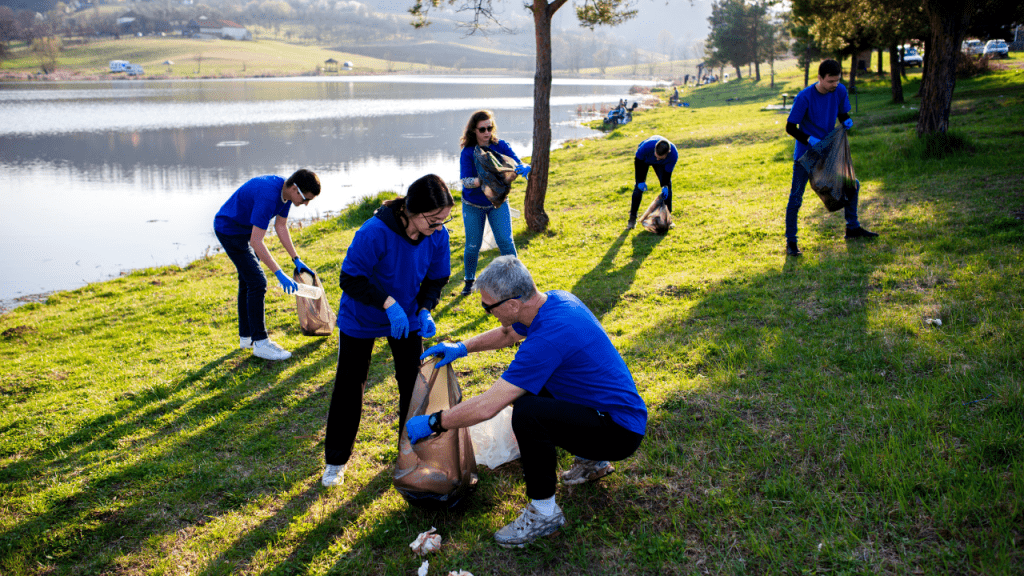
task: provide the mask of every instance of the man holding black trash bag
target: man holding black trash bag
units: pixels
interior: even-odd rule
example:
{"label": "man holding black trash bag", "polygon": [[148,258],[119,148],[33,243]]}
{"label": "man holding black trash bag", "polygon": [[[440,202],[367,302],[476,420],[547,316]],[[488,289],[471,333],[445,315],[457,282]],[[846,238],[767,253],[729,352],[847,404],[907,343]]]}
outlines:
{"label": "man holding black trash bag", "polygon": [[661,186],[661,192],[668,210],[672,212],[671,193],[671,177],[674,167],[678,160],[678,153],[675,145],[660,135],[655,135],[639,144],[635,154],[634,162],[635,172],[635,185],[632,197],[627,230],[635,228],[638,210],[642,201],[643,193],[647,190],[646,179],[649,169],[653,168]]}
{"label": "man holding black trash bag", "polygon": [[[787,249],[787,255],[798,256],[802,254],[798,246],[797,232],[798,228],[797,219],[809,175],[797,160],[808,150],[831,132],[837,117],[846,131],[853,127],[853,121],[849,115],[851,107],[846,87],[840,83],[841,65],[836,60],[828,59],[819,64],[818,81],[800,92],[793,101],[785,130],[796,140],[792,184],[785,217]],[[853,189],[848,195],[848,200],[844,208],[846,223],[846,239],[873,238],[879,235],[861,227],[857,217],[858,191]]]}
{"label": "man holding black trash bag", "polygon": [[564,484],[576,484],[597,479],[615,471],[610,462],[624,459],[635,453],[646,432],[647,410],[624,361],[591,311],[571,293],[557,290],[539,293],[527,268],[514,256],[501,256],[493,261],[475,281],[484,311],[500,320],[501,326],[459,343],[442,343],[428,348],[421,357],[442,356],[440,367],[472,352],[495,350],[522,342],[510,366],[487,391],[446,410],[410,418],[405,426],[412,444],[449,429],[463,428],[490,419],[507,406],[513,403],[512,426],[519,445],[527,495],[532,500],[519,517],[495,533],[496,542],[503,547],[521,547],[540,537],[555,533],[566,521],[555,500],[558,446],[577,456],[572,467],[560,475]]}

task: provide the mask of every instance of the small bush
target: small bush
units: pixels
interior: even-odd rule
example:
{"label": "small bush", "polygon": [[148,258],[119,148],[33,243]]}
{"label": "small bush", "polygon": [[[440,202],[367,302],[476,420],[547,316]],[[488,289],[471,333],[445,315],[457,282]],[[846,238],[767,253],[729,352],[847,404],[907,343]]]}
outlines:
{"label": "small bush", "polygon": [[960,52],[957,57],[956,74],[956,78],[961,79],[970,78],[989,71],[989,63],[990,59],[987,55],[976,59],[967,54]]}
{"label": "small bush", "polygon": [[648,87],[635,85],[629,89],[629,94],[650,94],[652,90]]}

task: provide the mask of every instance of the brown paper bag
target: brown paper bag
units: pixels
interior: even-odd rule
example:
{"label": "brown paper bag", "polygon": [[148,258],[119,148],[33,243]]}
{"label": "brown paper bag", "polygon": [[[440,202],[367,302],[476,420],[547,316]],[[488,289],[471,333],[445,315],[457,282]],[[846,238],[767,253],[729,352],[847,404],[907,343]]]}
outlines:
{"label": "brown paper bag", "polygon": [[[414,445],[410,443],[405,428],[401,431],[398,456],[394,473],[394,486],[411,505],[427,509],[448,509],[457,505],[475,488],[478,478],[475,458],[468,428],[461,428],[430,436]],[[418,415],[426,415],[453,407],[461,402],[462,396],[454,371],[450,364],[440,369],[433,368],[437,360],[431,359],[422,366],[415,385],[406,421]]]}
{"label": "brown paper bag", "polygon": [[[331,334],[336,324],[336,315],[327,297],[325,289],[323,295],[315,300],[303,297],[296,296],[296,307],[301,329],[304,335],[311,336],[327,336]],[[293,275],[293,279],[299,283],[320,287],[323,291],[323,286],[317,274],[310,275],[304,272],[300,274],[296,271]]]}

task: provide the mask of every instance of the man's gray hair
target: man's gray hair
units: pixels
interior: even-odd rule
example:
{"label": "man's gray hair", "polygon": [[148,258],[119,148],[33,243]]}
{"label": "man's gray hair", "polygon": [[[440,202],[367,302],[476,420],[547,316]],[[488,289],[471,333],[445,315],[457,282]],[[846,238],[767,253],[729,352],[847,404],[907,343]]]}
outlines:
{"label": "man's gray hair", "polygon": [[530,273],[522,262],[516,256],[506,255],[494,259],[480,274],[475,283],[475,289],[484,290],[492,297],[497,300],[515,297],[521,297],[525,300],[533,296],[537,290]]}

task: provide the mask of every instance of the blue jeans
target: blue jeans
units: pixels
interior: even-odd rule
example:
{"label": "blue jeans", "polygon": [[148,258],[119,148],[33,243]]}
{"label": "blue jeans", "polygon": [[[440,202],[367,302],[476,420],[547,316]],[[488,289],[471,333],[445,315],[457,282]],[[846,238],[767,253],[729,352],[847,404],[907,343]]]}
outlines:
{"label": "blue jeans", "polygon": [[[787,242],[797,242],[798,225],[797,220],[803,197],[809,178],[809,174],[798,162],[794,162],[792,184],[786,212],[785,224],[786,228],[785,234]],[[857,216],[858,191],[853,191],[848,197],[848,201],[844,209],[845,220],[847,229],[860,227]]]}
{"label": "blue jeans", "polygon": [[254,342],[268,337],[265,326],[264,315],[264,298],[267,288],[267,281],[257,256],[249,243],[250,235],[228,235],[215,231],[216,235],[238,272],[239,278],[237,297],[237,305],[240,337],[251,337]]}
{"label": "blue jeans", "polygon": [[485,217],[489,222],[495,240],[502,255],[518,256],[512,236],[510,210],[507,201],[497,208],[491,207],[481,207],[463,202],[463,218],[466,236],[464,255],[464,280],[475,280],[476,271],[484,229]]}

